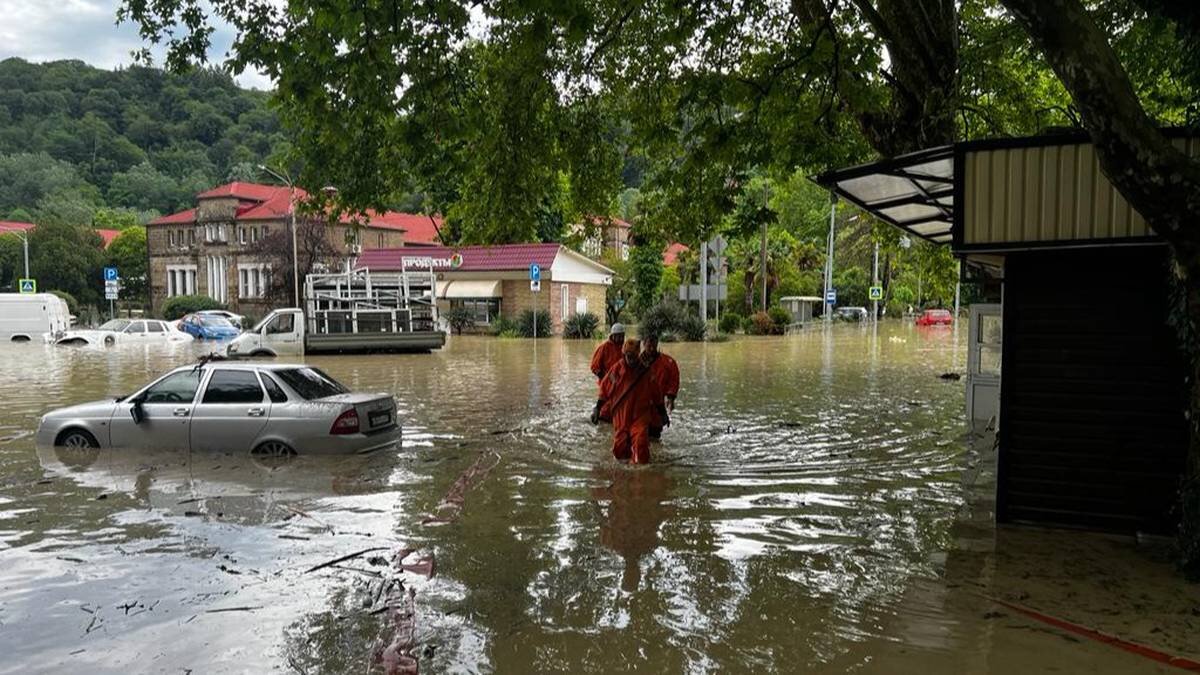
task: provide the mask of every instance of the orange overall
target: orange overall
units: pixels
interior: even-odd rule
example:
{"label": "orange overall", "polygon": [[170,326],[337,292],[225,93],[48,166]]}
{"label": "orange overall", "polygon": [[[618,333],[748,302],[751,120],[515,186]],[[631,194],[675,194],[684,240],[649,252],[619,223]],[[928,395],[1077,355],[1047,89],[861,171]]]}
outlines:
{"label": "orange overall", "polygon": [[619,343],[615,343],[610,339],[606,339],[595,351],[592,357],[590,367],[597,380],[599,391],[598,395],[597,410],[594,414],[593,423],[600,421],[608,422],[612,419],[603,407],[604,393],[604,383],[607,375],[619,364],[623,361],[622,349],[623,345]]}
{"label": "orange overall", "polygon": [[602,395],[605,401],[604,411],[613,420],[614,432],[612,451],[617,460],[630,460],[637,465],[649,463],[650,426],[658,419],[657,407],[663,399],[663,394],[649,372],[639,365],[631,367],[623,361],[612,369],[602,384]]}

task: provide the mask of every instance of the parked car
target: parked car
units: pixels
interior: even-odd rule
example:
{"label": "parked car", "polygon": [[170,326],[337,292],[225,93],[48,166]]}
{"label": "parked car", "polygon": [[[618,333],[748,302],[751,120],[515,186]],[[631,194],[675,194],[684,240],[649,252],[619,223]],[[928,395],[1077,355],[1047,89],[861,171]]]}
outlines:
{"label": "parked car", "polygon": [[198,339],[225,340],[232,339],[242,332],[224,317],[200,313],[194,313],[184,317],[179,323],[180,330]]}
{"label": "parked car", "polygon": [[170,322],[150,319],[146,320],[114,319],[102,324],[98,329],[89,329],[69,330],[52,340],[58,345],[81,345],[112,346],[118,344],[147,344],[185,342],[192,338],[177,330]]}
{"label": "parked car", "polygon": [[916,319],[915,324],[919,326],[952,325],[954,320],[950,311],[942,309],[930,309],[925,311]]}
{"label": "parked car", "polygon": [[847,321],[862,321],[866,319],[868,315],[866,308],[862,307],[838,307],[835,311],[834,318]]}
{"label": "parked car", "polygon": [[319,369],[299,364],[264,365],[223,362],[205,362],[172,370],[133,394],[64,408],[47,413],[41,419],[36,436],[38,446],[60,447],[85,453],[97,448],[133,448],[247,452],[259,456],[286,456],[299,453],[310,454],[364,453],[398,445],[400,433],[396,402],[390,394],[353,393]]}
{"label": "parked car", "polygon": [[244,326],[244,316],[225,310],[201,310],[194,313],[198,315],[222,317],[227,320],[236,328],[240,331]]}
{"label": "parked car", "polygon": [[48,293],[30,294],[4,293],[0,295],[0,340],[18,342],[42,341],[44,336],[48,339],[60,335],[69,329],[73,320],[65,301],[56,295]]}

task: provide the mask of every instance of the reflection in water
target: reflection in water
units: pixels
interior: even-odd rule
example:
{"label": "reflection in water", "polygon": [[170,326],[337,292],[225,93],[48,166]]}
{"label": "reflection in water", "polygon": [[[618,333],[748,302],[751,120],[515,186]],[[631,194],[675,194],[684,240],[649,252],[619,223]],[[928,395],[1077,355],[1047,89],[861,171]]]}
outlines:
{"label": "reflection in water", "polygon": [[637,591],[641,575],[639,562],[643,556],[655,550],[659,544],[658,529],[670,514],[670,508],[663,505],[669,488],[669,479],[660,467],[651,466],[643,469],[616,467],[604,471],[611,482],[607,487],[592,489],[593,497],[609,502],[605,518],[600,528],[601,543],[619,554],[625,560],[621,588],[627,592]]}
{"label": "reflection in water", "polygon": [[[1182,653],[1195,649],[1200,589],[1179,586],[1169,569],[1119,540],[991,527],[987,438],[977,448],[964,441],[962,386],[936,377],[961,362],[962,347],[952,330],[917,330],[897,324],[825,326],[786,337],[663,346],[682,366],[682,390],[676,415],[648,468],[619,467],[608,452],[609,430],[586,423],[594,396],[587,343],[457,338],[433,355],[317,356],[309,360],[356,389],[394,393],[405,427],[401,452],[364,458],[303,457],[267,465],[237,453],[62,452],[34,450],[30,441],[39,415],[50,408],[127,392],[166,369],[189,362],[206,347],[59,350],[39,345],[0,345],[0,576],[0,673],[42,670],[246,672],[288,669],[316,672],[371,671],[395,632],[379,607],[383,577],[399,574],[415,594],[415,653],[426,672],[898,672],[1153,671],[1142,660],[1101,646],[1070,641],[988,604],[989,593]],[[438,526],[426,522],[460,477],[484,456],[495,459],[494,469],[464,488],[454,519]],[[402,547],[434,553],[438,573],[429,579],[389,567],[387,552]],[[310,573],[304,571],[358,550],[382,550]],[[1136,601],[1144,621],[1121,611]]]}

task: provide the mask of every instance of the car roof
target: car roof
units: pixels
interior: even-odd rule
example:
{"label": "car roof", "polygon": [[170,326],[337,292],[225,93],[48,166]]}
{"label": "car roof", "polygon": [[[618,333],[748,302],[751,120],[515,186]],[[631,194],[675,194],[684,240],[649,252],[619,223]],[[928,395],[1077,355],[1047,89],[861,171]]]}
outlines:
{"label": "car roof", "polygon": [[[256,363],[232,361],[213,361],[207,363],[201,364],[199,368],[206,369],[247,370],[263,370],[274,371],[305,368],[311,367],[304,364],[286,363]],[[174,370],[179,371],[197,368],[196,365],[185,365]]]}

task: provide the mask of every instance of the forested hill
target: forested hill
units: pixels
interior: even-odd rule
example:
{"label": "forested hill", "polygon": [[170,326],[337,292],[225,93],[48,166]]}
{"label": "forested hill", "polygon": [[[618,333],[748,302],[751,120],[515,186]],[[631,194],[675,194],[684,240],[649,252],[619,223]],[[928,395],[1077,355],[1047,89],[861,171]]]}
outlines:
{"label": "forested hill", "polygon": [[195,193],[231,178],[244,180],[258,178],[255,168],[286,142],[277,117],[267,104],[268,94],[239,88],[227,74],[205,69],[181,76],[142,66],[109,72],[74,60],[34,64],[15,58],[0,61],[0,220],[55,221],[87,224],[92,214],[105,207],[168,213],[191,204]]}

